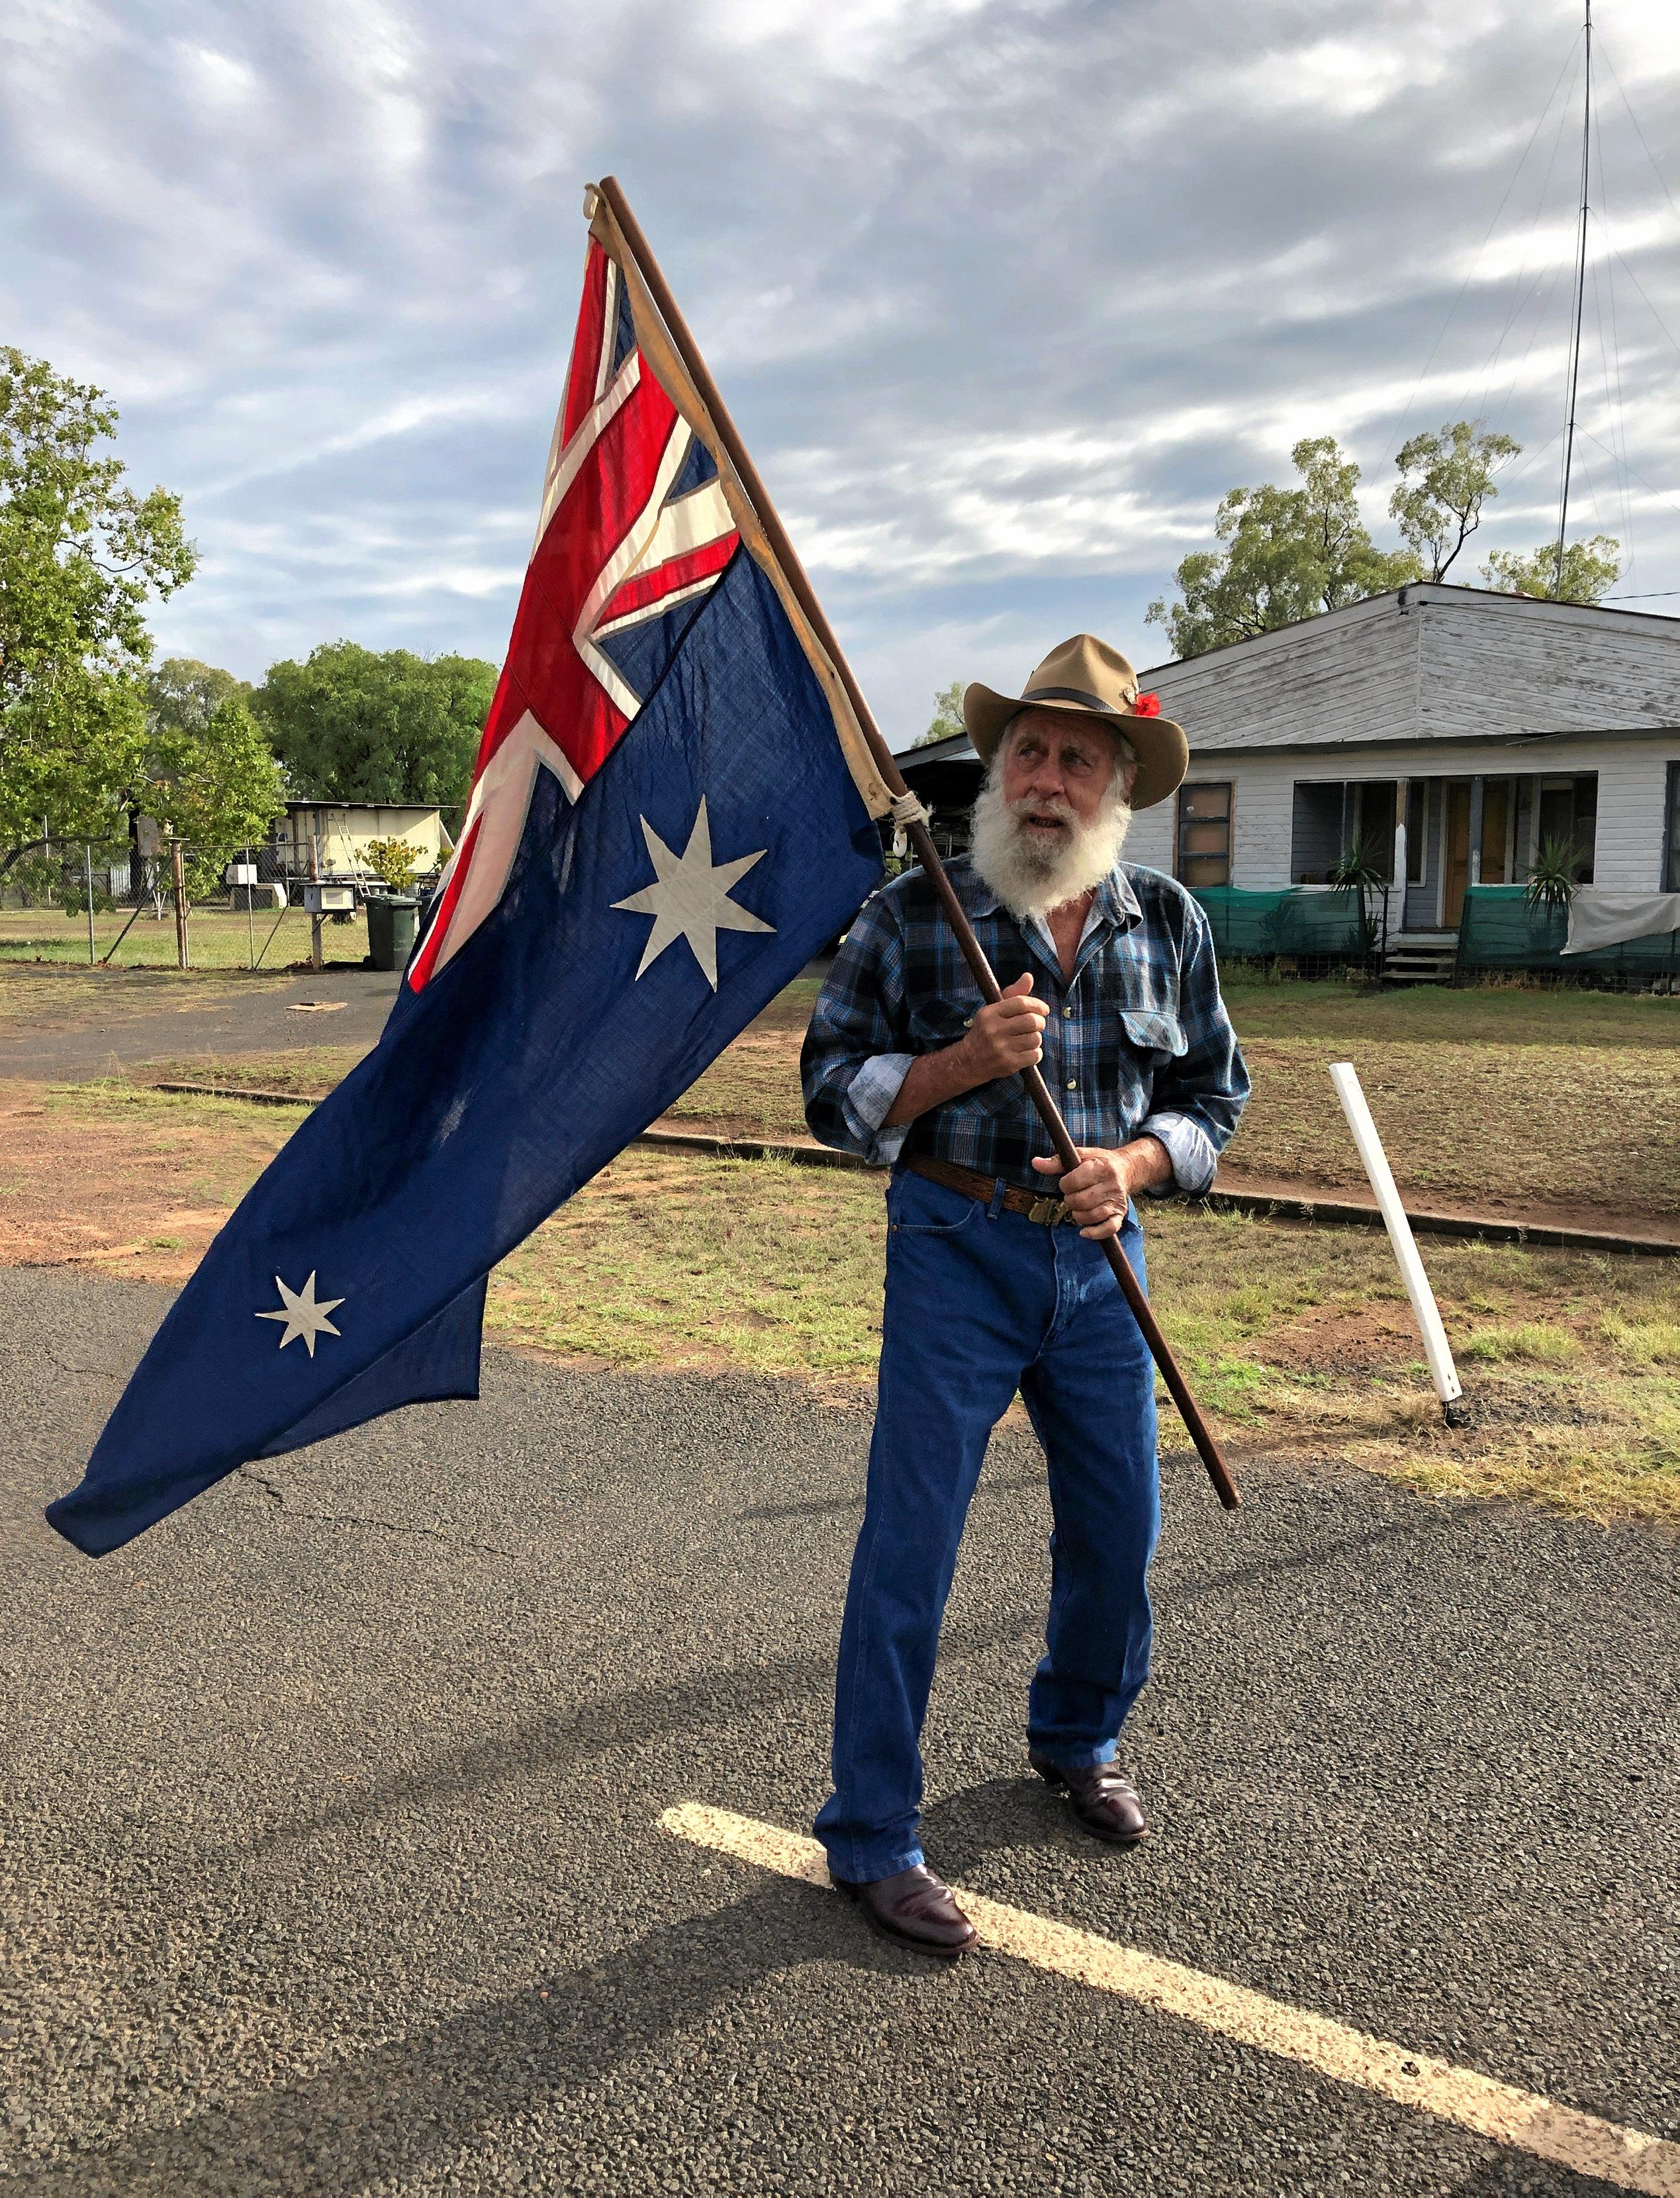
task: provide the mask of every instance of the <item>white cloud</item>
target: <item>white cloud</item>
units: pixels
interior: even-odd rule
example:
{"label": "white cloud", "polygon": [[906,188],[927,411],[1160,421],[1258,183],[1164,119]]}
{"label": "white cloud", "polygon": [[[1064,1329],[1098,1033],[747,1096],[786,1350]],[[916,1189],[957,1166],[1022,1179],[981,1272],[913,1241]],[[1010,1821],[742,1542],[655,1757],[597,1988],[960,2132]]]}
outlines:
{"label": "white cloud", "polygon": [[[157,620],[165,644],[251,671],[335,636],[498,654],[504,645],[575,310],[583,180],[612,167],[623,177],[887,717],[919,730],[932,689],[958,674],[1014,677],[1056,636],[1086,622],[1149,660],[1141,613],[1231,486],[1282,474],[1299,435],[1334,431],[1365,464],[1369,517],[1383,524],[1386,451],[1410,430],[1484,408],[1529,447],[1484,533],[1530,547],[1555,484],[1573,186],[1567,77],[1485,250],[1482,241],[1577,36],[1575,1],[1376,0],[1354,13],[1322,0],[628,0],[609,10],[515,0],[485,16],[431,0],[286,0],[259,12],[200,0],[24,0],[6,21],[0,90],[9,339],[113,390],[134,473],[181,490],[204,565]],[[1641,587],[1680,584],[1673,345],[1680,329],[1676,216],[1607,75],[1582,419],[1583,503],[1631,526]],[[1680,198],[1680,13],[1656,0],[1619,0],[1606,49]],[[1653,485],[1617,486],[1605,444]]]}

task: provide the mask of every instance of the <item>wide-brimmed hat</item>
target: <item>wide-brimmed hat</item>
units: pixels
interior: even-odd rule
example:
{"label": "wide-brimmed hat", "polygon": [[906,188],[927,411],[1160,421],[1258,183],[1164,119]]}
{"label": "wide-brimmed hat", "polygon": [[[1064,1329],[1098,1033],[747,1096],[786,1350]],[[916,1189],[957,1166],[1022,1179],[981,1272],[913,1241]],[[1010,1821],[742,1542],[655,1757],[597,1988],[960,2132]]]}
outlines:
{"label": "wide-brimmed hat", "polygon": [[967,686],[962,699],[963,722],[977,753],[989,766],[1009,723],[1025,708],[1043,708],[1099,722],[1130,741],[1138,761],[1130,805],[1135,811],[1152,805],[1169,797],[1183,780],[1188,766],[1188,742],[1182,727],[1160,715],[1157,697],[1140,696],[1135,669],[1123,654],[1092,636],[1079,633],[1058,646],[1033,670],[1020,696],[1006,697],[978,683]]}

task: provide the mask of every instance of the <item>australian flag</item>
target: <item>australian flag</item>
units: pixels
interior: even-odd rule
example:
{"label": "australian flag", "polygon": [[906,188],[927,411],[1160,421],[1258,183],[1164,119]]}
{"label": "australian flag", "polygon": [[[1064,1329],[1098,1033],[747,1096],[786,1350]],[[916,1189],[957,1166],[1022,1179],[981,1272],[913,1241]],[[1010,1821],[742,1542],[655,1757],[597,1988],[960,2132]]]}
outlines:
{"label": "australian flag", "polygon": [[220,1233],[159,1330],[99,1439],[80,1485],[47,1509],[50,1523],[90,1556],[117,1548],[248,1461],[277,1456],[415,1401],[476,1396],[486,1276],[496,1264],[661,1112],[854,913],[881,875],[877,815],[887,804],[832,666],[808,629],[605,201],[594,201],[582,304],[529,563],[505,664],[483,736],[464,824],[379,1045],[293,1136]]}

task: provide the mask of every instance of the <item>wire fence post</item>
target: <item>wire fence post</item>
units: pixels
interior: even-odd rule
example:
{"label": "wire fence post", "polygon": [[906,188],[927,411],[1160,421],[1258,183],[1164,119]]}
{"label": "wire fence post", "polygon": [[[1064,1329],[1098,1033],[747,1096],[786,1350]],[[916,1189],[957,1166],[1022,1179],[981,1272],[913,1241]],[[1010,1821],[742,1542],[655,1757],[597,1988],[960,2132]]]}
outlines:
{"label": "wire fence post", "polygon": [[182,840],[177,837],[171,837],[171,846],[173,895],[176,922],[177,967],[183,971],[189,968],[189,941],[186,893]]}
{"label": "wire fence post", "polygon": [[84,842],[84,880],[87,920],[89,965],[94,966],[96,959],[94,918],[94,904],[91,858],[91,841]]}
{"label": "wire fence post", "polygon": [[254,941],[254,911],[255,872],[254,858],[252,850],[248,846],[245,851],[247,868],[249,873],[245,887],[247,907],[247,936],[249,967],[254,970],[256,961]]}

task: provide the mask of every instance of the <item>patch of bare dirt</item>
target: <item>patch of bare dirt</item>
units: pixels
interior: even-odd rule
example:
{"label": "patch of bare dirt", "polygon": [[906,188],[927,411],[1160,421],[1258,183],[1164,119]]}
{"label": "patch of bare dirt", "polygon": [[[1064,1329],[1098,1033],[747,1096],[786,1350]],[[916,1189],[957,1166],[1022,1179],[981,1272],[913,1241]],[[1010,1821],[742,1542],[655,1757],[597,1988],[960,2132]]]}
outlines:
{"label": "patch of bare dirt", "polygon": [[1311,1308],[1288,1327],[1268,1334],[1250,1346],[1254,1357],[1277,1368],[1304,1374],[1394,1372],[1416,1361],[1422,1354],[1416,1328],[1410,1323],[1408,1309],[1378,1305],[1352,1311]]}
{"label": "patch of bare dirt", "polygon": [[231,1114],[196,1120],[183,1112],[140,1114],[117,1107],[90,1108],[51,1103],[43,1088],[6,1084],[0,1094],[0,1265],[85,1265],[171,1285],[187,1278],[252,1180],[282,1141],[289,1125]]}

